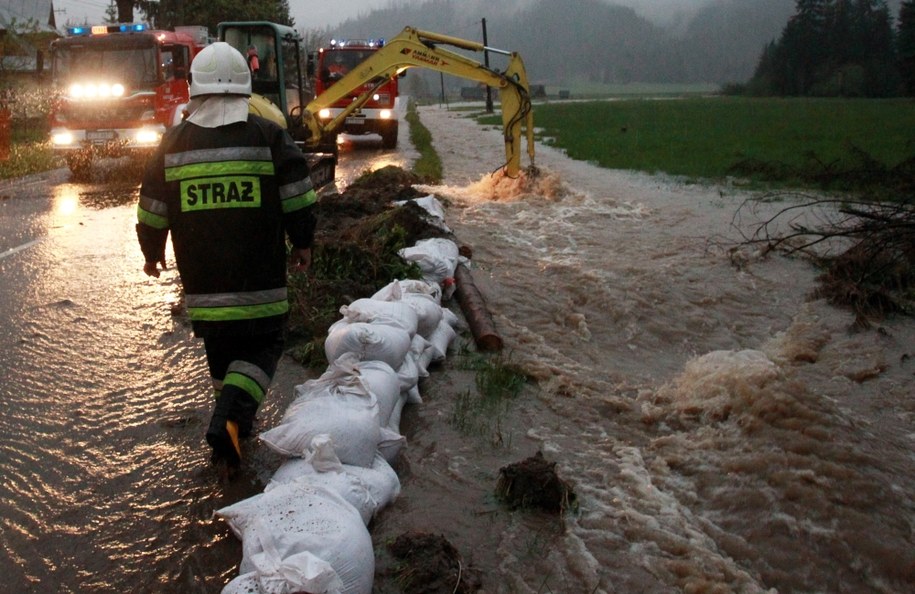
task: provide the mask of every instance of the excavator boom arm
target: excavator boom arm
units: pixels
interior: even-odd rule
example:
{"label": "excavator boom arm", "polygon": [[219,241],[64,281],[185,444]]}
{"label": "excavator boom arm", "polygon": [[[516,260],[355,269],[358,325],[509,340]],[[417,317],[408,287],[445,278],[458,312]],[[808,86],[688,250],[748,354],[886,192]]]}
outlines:
{"label": "excavator boom arm", "polygon": [[[500,91],[507,174],[515,178],[521,171],[521,134],[525,133],[528,153],[532,165],[534,156],[533,119],[527,77],[523,62],[517,53],[494,50],[509,56],[509,62],[505,72],[500,73],[462,55],[438,46],[449,45],[462,49],[482,52],[489,49],[478,43],[438,34],[421,31],[408,27],[308,104],[303,114],[304,124],[310,131],[310,144],[316,144],[342,124],[347,116],[363,105],[383,83],[410,68],[426,68],[483,83]],[[319,111],[345,97],[354,89],[361,88],[370,85],[334,119],[324,125],[316,116]]]}

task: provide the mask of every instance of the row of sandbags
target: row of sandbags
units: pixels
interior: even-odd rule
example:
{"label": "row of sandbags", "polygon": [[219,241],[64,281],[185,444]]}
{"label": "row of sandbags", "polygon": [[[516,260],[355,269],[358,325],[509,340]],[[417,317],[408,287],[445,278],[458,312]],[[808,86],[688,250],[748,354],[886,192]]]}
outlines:
{"label": "row of sandbags", "polygon": [[294,397],[279,424],[258,436],[268,447],[286,457],[265,488],[264,492],[217,511],[243,543],[243,555],[238,576],[225,586],[223,594],[281,594],[300,592],[336,594],[370,594],[374,577],[374,554],[367,526],[373,516],[399,496],[400,480],[391,465],[406,442],[399,429],[401,413],[406,404],[423,402],[417,385],[432,363],[443,360],[455,336],[459,318],[442,305],[443,289],[451,286],[459,257],[456,244],[448,239],[430,239],[401,251],[400,256],[419,265],[425,279],[394,281],[370,297],[357,300],[341,308],[342,318],[330,328],[323,348],[330,364],[323,375],[295,387]]}

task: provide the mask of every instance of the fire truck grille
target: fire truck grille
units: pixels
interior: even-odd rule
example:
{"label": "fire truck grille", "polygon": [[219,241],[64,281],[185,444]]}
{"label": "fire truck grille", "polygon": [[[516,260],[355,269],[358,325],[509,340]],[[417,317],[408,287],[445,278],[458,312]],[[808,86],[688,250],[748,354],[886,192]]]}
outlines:
{"label": "fire truck grille", "polygon": [[64,111],[64,115],[69,123],[84,122],[94,122],[101,126],[109,127],[118,122],[137,122],[147,108],[143,105],[118,105],[88,104],[68,106]]}

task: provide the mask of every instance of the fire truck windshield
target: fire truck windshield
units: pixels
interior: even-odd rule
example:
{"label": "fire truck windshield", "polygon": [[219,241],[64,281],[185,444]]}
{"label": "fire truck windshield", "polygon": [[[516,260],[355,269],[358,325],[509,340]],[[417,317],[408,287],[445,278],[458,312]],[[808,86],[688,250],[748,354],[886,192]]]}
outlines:
{"label": "fire truck windshield", "polygon": [[70,45],[56,48],[53,59],[53,70],[56,81],[61,85],[103,78],[120,82],[135,90],[154,86],[159,80],[157,49],[155,45],[134,43],[130,44],[117,43],[105,44],[96,42]]}
{"label": "fire truck windshield", "polygon": [[326,84],[334,82],[346,74],[353,68],[366,59],[370,54],[369,50],[335,49],[330,49],[325,51],[323,59],[323,67],[321,73],[322,78]]}

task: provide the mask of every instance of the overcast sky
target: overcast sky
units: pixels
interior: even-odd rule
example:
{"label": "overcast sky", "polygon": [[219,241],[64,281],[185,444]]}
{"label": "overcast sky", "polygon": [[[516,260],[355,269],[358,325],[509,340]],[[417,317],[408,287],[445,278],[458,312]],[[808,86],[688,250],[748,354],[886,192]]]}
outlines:
{"label": "overcast sky", "polygon": [[[358,16],[373,9],[388,6],[391,0],[288,0],[291,14],[298,29],[322,28],[326,26],[333,26],[346,19]],[[90,24],[103,22],[106,8],[110,2],[106,0],[52,0],[57,14],[57,26],[62,26],[68,21],[80,23],[87,19]],[[676,10],[690,9],[707,3],[712,0],[607,0],[613,3],[632,7],[642,15],[655,20],[664,20]],[[501,0],[510,4],[515,4],[526,0]],[[494,4],[500,4],[499,0],[493,0]],[[419,3],[423,0],[413,0]]]}

